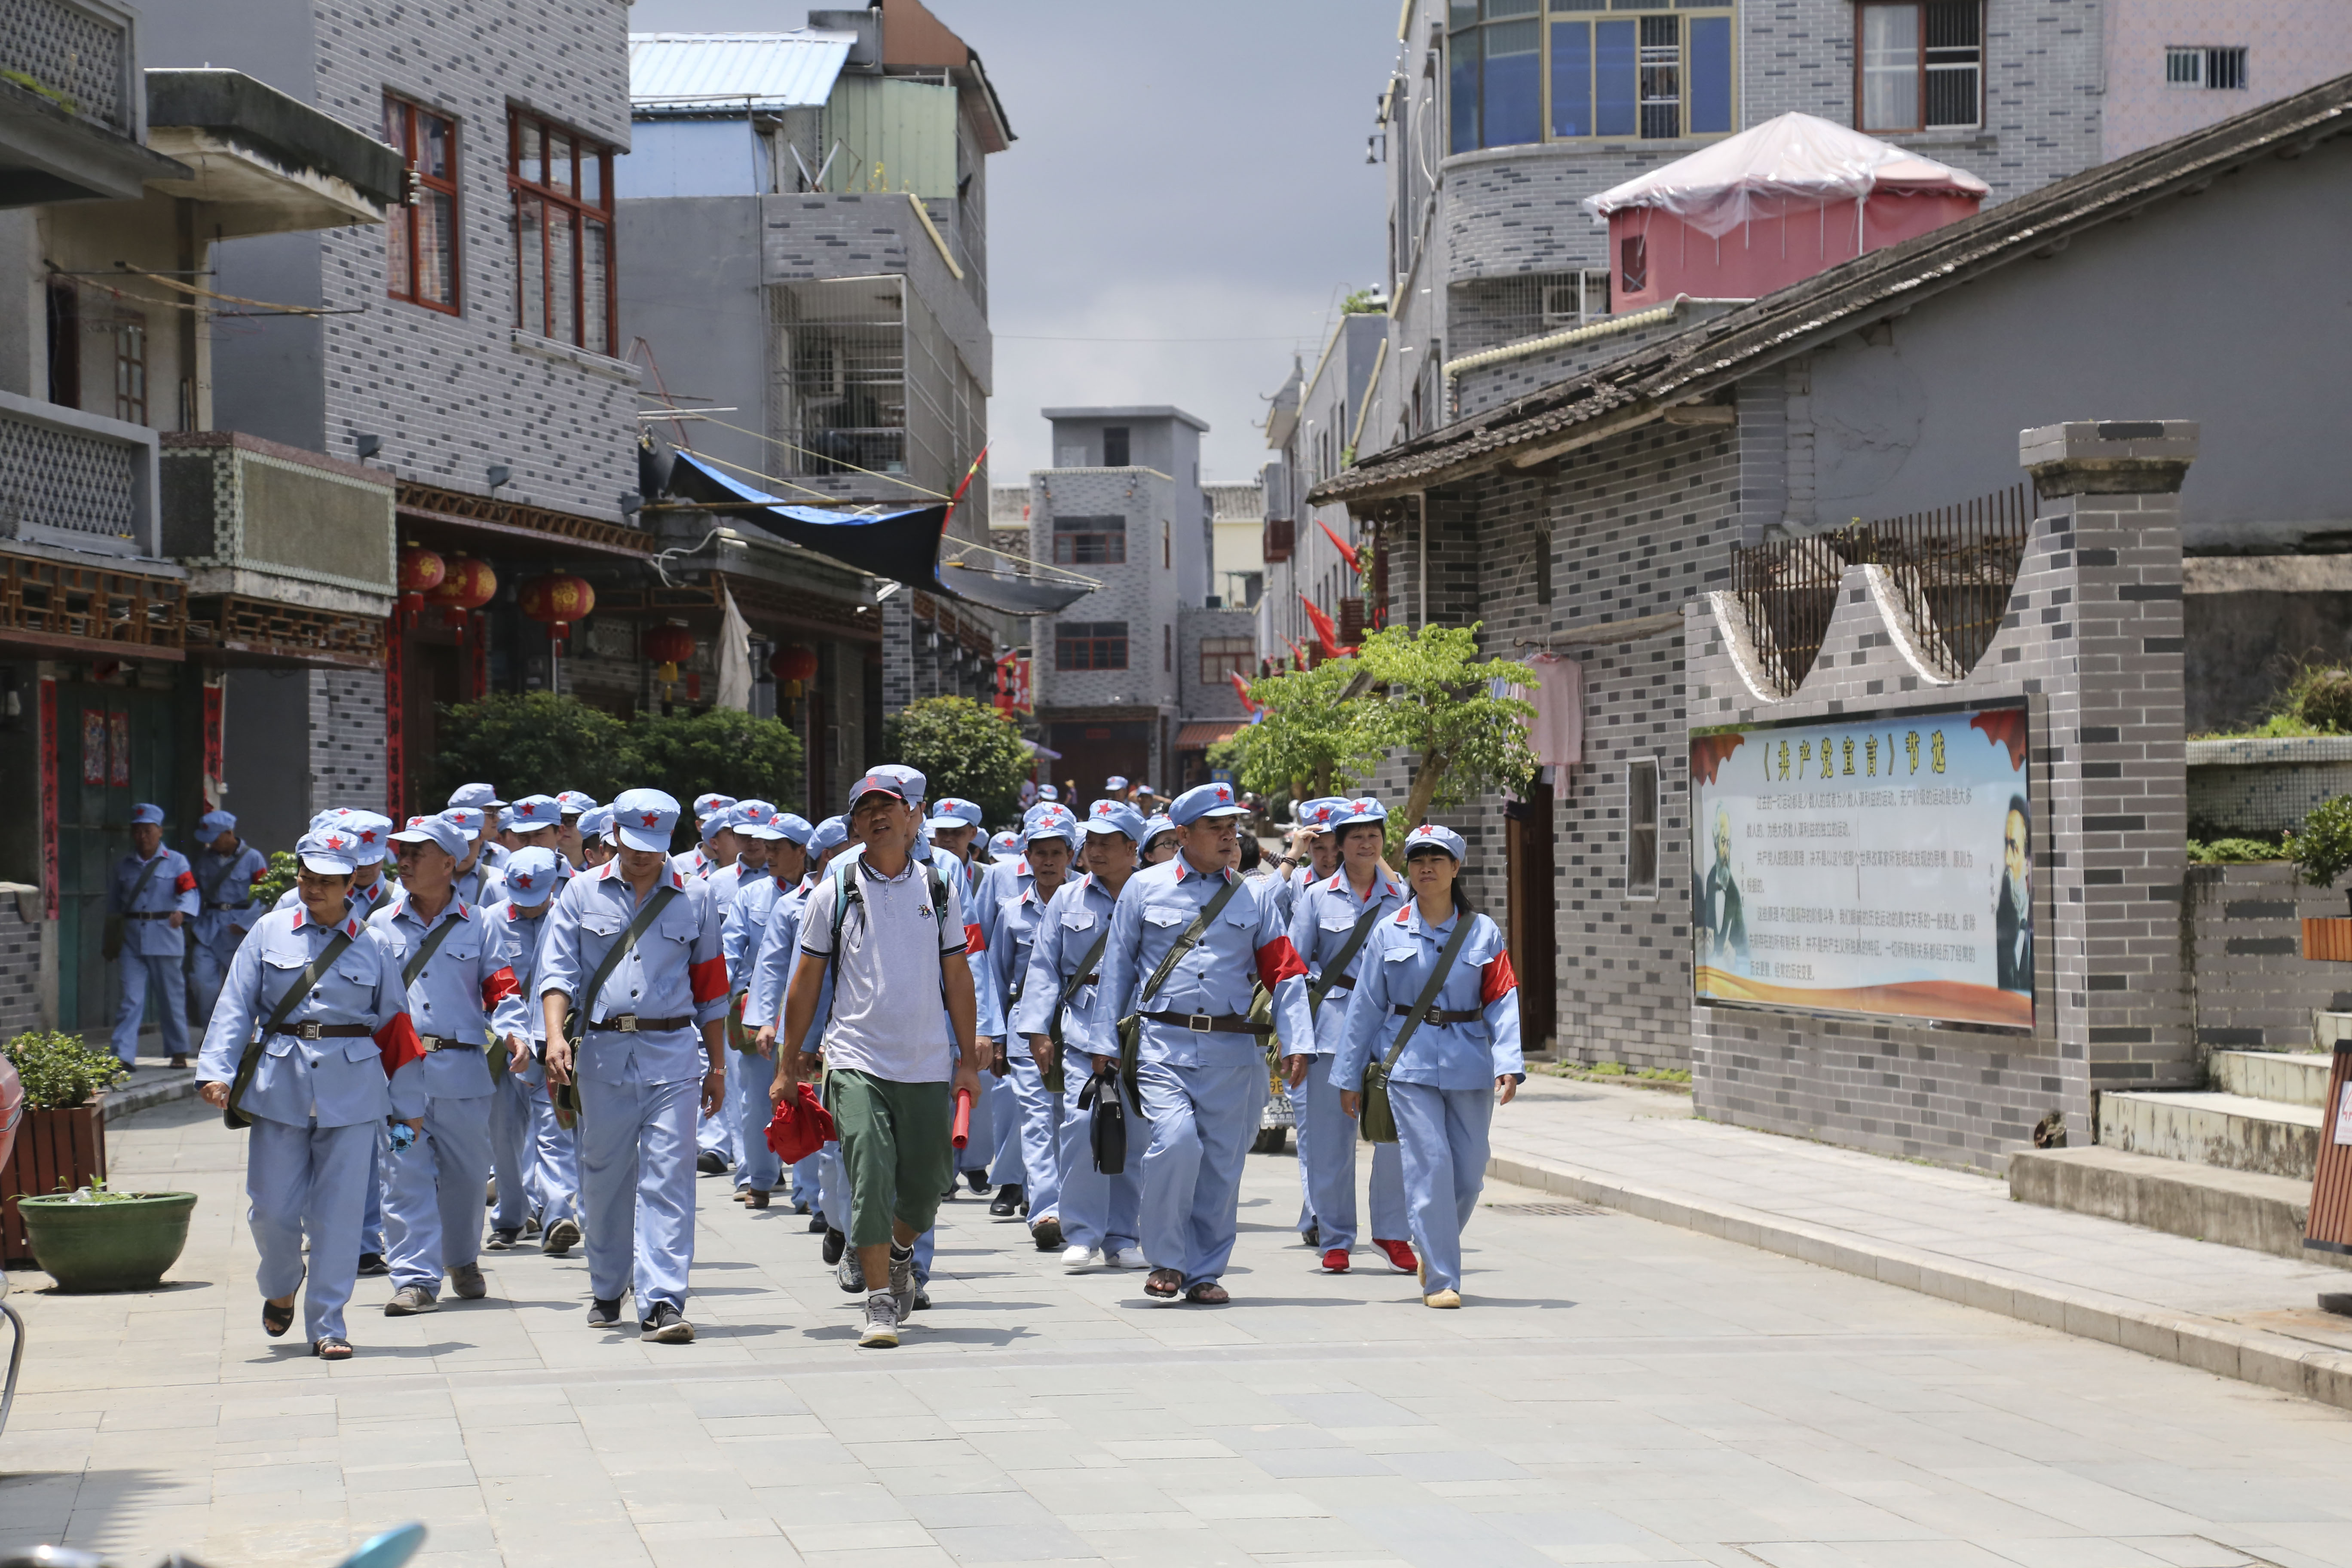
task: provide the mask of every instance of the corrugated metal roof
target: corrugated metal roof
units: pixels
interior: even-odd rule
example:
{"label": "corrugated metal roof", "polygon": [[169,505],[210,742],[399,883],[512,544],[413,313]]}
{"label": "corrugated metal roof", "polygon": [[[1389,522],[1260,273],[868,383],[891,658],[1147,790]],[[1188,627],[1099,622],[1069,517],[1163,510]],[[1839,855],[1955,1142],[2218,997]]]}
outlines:
{"label": "corrugated metal roof", "polygon": [[769,110],[824,105],[857,37],[850,33],[803,29],[787,33],[630,34],[631,93],[634,110],[640,114]]}

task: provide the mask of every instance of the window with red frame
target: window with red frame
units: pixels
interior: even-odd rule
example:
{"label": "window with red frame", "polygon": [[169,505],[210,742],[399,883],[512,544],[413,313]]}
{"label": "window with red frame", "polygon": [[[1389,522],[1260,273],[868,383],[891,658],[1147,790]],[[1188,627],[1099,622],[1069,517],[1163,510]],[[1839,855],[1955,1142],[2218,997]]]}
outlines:
{"label": "window with red frame", "polygon": [[509,116],[509,187],[512,194],[518,264],[517,325],[521,329],[602,354],[614,355],[616,330],[612,221],[612,150],[558,124],[517,110]]}
{"label": "window with red frame", "polygon": [[383,106],[384,142],[401,153],[406,164],[408,201],[388,215],[387,292],[391,297],[455,314],[458,312],[457,157],[456,121],[387,94]]}

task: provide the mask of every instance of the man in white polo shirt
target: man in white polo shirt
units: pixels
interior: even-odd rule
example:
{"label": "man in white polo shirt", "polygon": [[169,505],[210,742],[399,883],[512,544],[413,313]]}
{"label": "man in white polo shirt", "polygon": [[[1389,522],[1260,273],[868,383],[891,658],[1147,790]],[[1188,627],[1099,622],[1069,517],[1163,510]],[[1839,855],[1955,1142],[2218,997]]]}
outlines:
{"label": "man in white polo shirt", "polygon": [[[978,1097],[975,986],[965,955],[977,941],[963,914],[960,879],[912,856],[920,824],[912,804],[921,786],[878,771],[862,779],[850,794],[849,830],[864,852],[837,861],[809,894],[801,919],[799,960],[784,1004],[784,1047],[770,1092],[774,1104],[788,1099],[812,1069],[804,1050],[813,1026],[820,1026],[829,1107],[836,1121],[852,1191],[849,1233],[868,1291],[861,1346],[893,1347],[914,1297],[914,1244],[930,1226],[951,1174],[953,1090]],[[829,1017],[817,1019],[819,996],[830,967],[834,982]]]}

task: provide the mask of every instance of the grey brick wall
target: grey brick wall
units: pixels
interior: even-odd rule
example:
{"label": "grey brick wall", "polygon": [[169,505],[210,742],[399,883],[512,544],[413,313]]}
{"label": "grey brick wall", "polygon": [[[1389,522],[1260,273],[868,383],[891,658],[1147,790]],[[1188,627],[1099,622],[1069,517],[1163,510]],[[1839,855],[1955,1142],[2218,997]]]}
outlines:
{"label": "grey brick wall", "polygon": [[1177,670],[1181,714],[1187,719],[1241,718],[1244,712],[1240,697],[1229,679],[1204,683],[1200,679],[1200,647],[1203,637],[1252,637],[1256,623],[1255,612],[1245,609],[1184,609],[1180,612],[1177,650]]}
{"label": "grey brick wall", "polygon": [[[1141,718],[1152,708],[1175,712],[1179,703],[1179,678],[1163,658],[1163,626],[1174,627],[1180,606],[1176,571],[1162,561],[1173,559],[1173,534],[1168,555],[1162,550],[1162,526],[1198,529],[1198,518],[1176,516],[1177,485],[1167,477],[1140,468],[1043,469],[1031,475],[1031,548],[1035,559],[1051,562],[1055,516],[1121,516],[1127,528],[1126,563],[1073,567],[1104,584],[1055,616],[1035,619],[1034,679],[1038,708],[1097,708],[1116,703],[1136,706]],[[1124,622],[1129,628],[1129,663],[1125,671],[1061,670],[1055,661],[1055,622]]]}
{"label": "grey brick wall", "polygon": [[2352,1010],[2352,967],[2301,957],[2301,920],[2345,916],[2347,906],[2342,889],[2305,887],[2285,862],[2189,867],[2182,916],[2181,951],[2192,987],[2197,1046],[2203,1054],[2218,1049],[2303,1050],[2315,1047],[2315,1012]]}
{"label": "grey brick wall", "polygon": [[308,674],[310,813],[339,805],[378,813],[383,811],[386,796],[384,766],[385,708],[383,679],[380,673],[315,669]]}
{"label": "grey brick wall", "polygon": [[40,976],[43,928],[40,889],[24,884],[0,884],[0,1040],[41,1028]]}

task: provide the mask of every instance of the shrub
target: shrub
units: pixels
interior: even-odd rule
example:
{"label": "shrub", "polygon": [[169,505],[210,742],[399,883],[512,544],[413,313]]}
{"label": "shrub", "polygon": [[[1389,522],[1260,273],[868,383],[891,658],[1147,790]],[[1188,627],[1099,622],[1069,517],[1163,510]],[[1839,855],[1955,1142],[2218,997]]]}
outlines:
{"label": "shrub", "polygon": [[[619,749],[617,789],[641,787],[659,789],[674,796],[683,807],[677,835],[679,848],[691,847],[697,831],[689,807],[701,794],[718,793],[742,799],[758,798],[788,807],[804,799],[803,746],[786,722],[772,719],[756,719],[734,710],[714,709],[701,713],[641,714],[627,725]],[[610,804],[613,794],[596,794],[596,799]]]}
{"label": "shrub", "polygon": [[[982,808],[986,824],[1007,824],[1020,817],[1019,791],[1033,764],[1015,725],[992,707],[963,697],[944,696],[911,702],[887,724],[885,749],[888,758],[924,773],[929,799],[954,796],[971,800]],[[1084,803],[1070,802],[1073,810],[1084,810]]]}
{"label": "shrub", "polygon": [[2352,795],[2338,795],[2311,809],[2302,827],[2289,835],[2288,844],[2303,881],[2314,887],[2330,887],[2352,864]]}
{"label": "shrub", "polygon": [[89,1047],[79,1036],[50,1032],[28,1032],[16,1036],[1,1047],[16,1068],[24,1088],[27,1110],[66,1110],[87,1105],[94,1095],[128,1077],[129,1071],[110,1051]]}
{"label": "shrub", "polygon": [[295,854],[286,849],[269,854],[267,875],[254,885],[253,896],[265,911],[275,907],[277,900],[297,883],[299,862]]}

